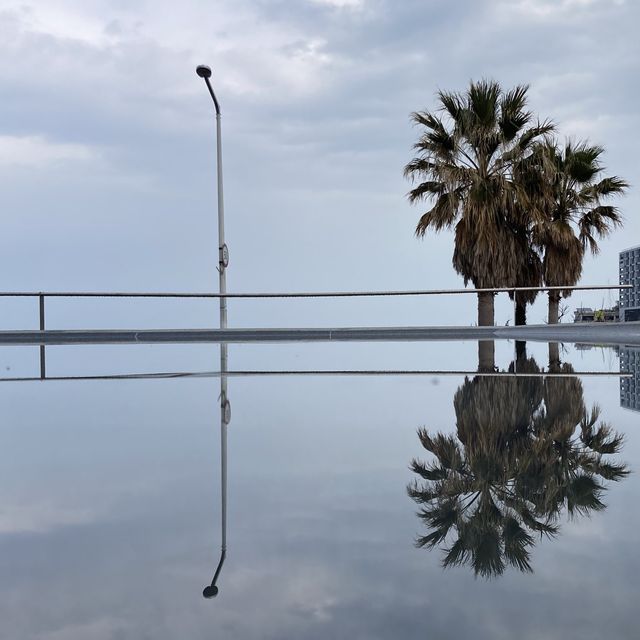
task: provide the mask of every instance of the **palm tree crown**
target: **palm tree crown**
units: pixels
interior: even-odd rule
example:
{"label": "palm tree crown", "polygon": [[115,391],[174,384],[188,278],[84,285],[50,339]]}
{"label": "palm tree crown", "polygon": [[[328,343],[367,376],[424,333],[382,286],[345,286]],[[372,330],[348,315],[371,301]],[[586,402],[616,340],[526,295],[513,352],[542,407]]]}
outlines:
{"label": "palm tree crown", "polygon": [[[621,218],[618,208],[606,203],[609,198],[623,194],[629,184],[617,176],[602,177],[603,167],[601,160],[604,148],[583,142],[566,142],[563,149],[554,141],[549,139],[537,146],[536,153],[540,184],[537,206],[542,214],[533,228],[532,240],[544,253],[542,264],[544,283],[549,286],[575,285],[581,277],[584,255],[589,248],[594,255],[599,250],[598,241],[608,235],[613,229],[621,224]],[[561,294],[555,290],[550,294],[549,323],[558,322],[558,304]],[[571,291],[565,291],[564,295],[569,296]]]}
{"label": "palm tree crown", "polygon": [[[425,111],[412,114],[412,120],[425,129],[416,145],[417,155],[405,168],[405,175],[417,184],[408,194],[409,202],[430,201],[431,207],[419,219],[415,233],[421,237],[429,230],[455,229],[454,269],[462,275],[466,284],[470,281],[478,288],[518,285],[522,274],[523,248],[522,239],[518,233],[518,203],[523,196],[512,173],[517,163],[530,153],[536,140],[552,131],[554,126],[548,122],[534,122],[532,113],[526,109],[528,87],[523,84],[505,92],[496,81],[471,82],[466,92],[438,92],[438,112]],[[482,306],[483,300],[479,300],[479,324],[493,323],[493,296],[484,298],[484,318]]]}

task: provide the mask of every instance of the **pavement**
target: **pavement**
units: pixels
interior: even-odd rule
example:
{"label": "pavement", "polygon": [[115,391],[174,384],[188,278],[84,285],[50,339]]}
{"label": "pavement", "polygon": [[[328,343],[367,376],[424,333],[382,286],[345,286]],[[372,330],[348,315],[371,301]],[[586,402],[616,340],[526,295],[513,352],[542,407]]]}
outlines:
{"label": "pavement", "polygon": [[546,342],[565,342],[591,344],[640,345],[640,322],[619,323],[573,323],[553,325],[540,325],[496,327],[463,327],[441,326],[395,327],[292,328],[183,329],[65,330],[25,331],[0,331],[0,345],[58,345],[91,344],[228,343],[248,343],[360,341],[409,341],[516,340]]}

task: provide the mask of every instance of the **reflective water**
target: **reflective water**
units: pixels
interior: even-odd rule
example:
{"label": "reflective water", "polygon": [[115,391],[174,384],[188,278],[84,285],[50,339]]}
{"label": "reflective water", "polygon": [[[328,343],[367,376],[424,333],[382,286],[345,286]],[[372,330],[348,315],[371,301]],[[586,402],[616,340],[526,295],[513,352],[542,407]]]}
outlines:
{"label": "reflective water", "polygon": [[[131,380],[1,383],[3,418],[0,433],[0,637],[24,639],[127,638],[577,638],[636,638],[636,603],[640,600],[638,543],[640,435],[634,401],[638,349],[619,353],[611,349],[560,349],[551,376],[530,375],[549,370],[547,345],[529,345],[515,365],[519,376],[315,376],[230,378],[231,420],[228,429],[228,505],[227,556],[217,581],[220,591],[214,600],[201,597],[220,561],[221,533],[219,379]],[[339,351],[305,347],[230,350],[230,369],[403,368],[477,370],[477,345],[380,345]],[[123,350],[106,351],[109,372],[140,371],[144,363]],[[513,345],[496,344],[496,361],[501,371],[514,371]],[[622,364],[635,378],[581,376],[574,372],[616,371]],[[86,373],[86,351],[59,373]],[[217,355],[210,350],[191,359],[214,369]],[[184,352],[169,369],[185,369],[189,357]]]}

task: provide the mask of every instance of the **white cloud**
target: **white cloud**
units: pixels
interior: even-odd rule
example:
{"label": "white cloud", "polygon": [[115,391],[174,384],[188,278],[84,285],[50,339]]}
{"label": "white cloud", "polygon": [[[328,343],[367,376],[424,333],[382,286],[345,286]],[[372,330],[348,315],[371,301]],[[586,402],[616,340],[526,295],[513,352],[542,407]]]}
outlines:
{"label": "white cloud", "polygon": [[83,162],[95,159],[99,156],[92,147],[83,144],[51,142],[40,136],[16,136],[0,135],[0,167],[8,167],[13,166],[35,168],[42,168],[69,162]]}
{"label": "white cloud", "polygon": [[314,4],[318,4],[340,9],[360,9],[364,7],[365,1],[363,0],[311,0]]}
{"label": "white cloud", "polygon": [[568,138],[585,139],[595,143],[608,139],[607,133],[615,122],[614,118],[607,114],[602,114],[592,117],[585,116],[565,117],[562,121],[562,126],[563,134]]}
{"label": "white cloud", "polygon": [[502,3],[505,9],[512,9],[531,18],[543,19],[554,18],[562,14],[566,14],[570,12],[578,12],[601,6],[614,5],[619,6],[624,4],[626,0],[521,0],[515,3],[511,2]]}
{"label": "white cloud", "polygon": [[43,3],[39,5],[36,12],[33,7],[27,6],[20,7],[19,15],[26,27],[34,33],[45,34],[60,39],[76,40],[88,43],[100,43],[106,41],[102,22],[97,15],[92,16],[84,12],[79,12],[64,6],[65,4]]}
{"label": "white cloud", "polygon": [[[0,63],[0,76],[21,85],[38,68],[41,75],[41,84],[63,93],[68,86],[72,95],[83,94],[87,87],[94,96],[96,79],[111,90],[99,96],[102,104],[126,110],[145,101],[148,120],[161,119],[167,124],[165,114],[159,114],[159,104],[170,105],[202,89],[191,73],[197,63],[207,63],[225,72],[216,76],[216,85],[225,95],[256,96],[270,102],[284,102],[325,89],[338,70],[336,56],[330,53],[327,39],[319,35],[313,27],[304,28],[286,21],[268,21],[260,8],[249,3],[199,5],[186,3],[176,12],[173,3],[160,0],[151,7],[139,6],[129,9],[124,5],[115,8],[101,5],[100,0],[92,0],[81,6],[61,0],[46,6],[35,5],[25,9],[0,0],[8,9],[0,18],[0,34],[5,40],[5,54]],[[350,8],[364,6],[363,0],[317,0],[328,6]],[[181,122],[182,116],[172,112],[170,120]]]}

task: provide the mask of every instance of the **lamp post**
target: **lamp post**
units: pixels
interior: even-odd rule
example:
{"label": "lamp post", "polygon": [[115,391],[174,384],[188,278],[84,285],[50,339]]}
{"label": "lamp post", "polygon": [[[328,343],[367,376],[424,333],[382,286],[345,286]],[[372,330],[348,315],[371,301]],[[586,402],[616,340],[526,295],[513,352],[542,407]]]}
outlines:
{"label": "lamp post", "polygon": [[[196,69],[197,76],[203,78],[214,104],[216,116],[217,179],[218,246],[218,263],[220,303],[220,328],[225,329],[227,325],[226,276],[226,270],[229,260],[229,255],[224,234],[224,213],[222,163],[221,114],[220,106],[210,81],[212,72],[209,66],[199,65]],[[202,594],[206,598],[214,597],[219,593],[216,583],[226,556],[227,502],[227,427],[230,421],[230,405],[227,395],[227,354],[228,346],[225,342],[220,344],[220,422],[221,444],[221,553],[219,562],[210,586],[205,587]]]}
{"label": "lamp post", "polygon": [[[199,77],[203,78],[205,82],[214,104],[216,115],[217,173],[217,199],[218,221],[218,238],[219,260],[218,264],[219,278],[219,289],[222,296],[226,293],[226,270],[229,260],[229,254],[227,246],[225,242],[224,219],[223,181],[222,172],[222,151],[221,128],[221,113],[220,106],[211,84],[210,79],[212,73],[210,68],[204,65],[200,65],[196,68],[196,72]],[[220,328],[226,328],[227,324],[227,302],[225,297],[220,297]]]}

